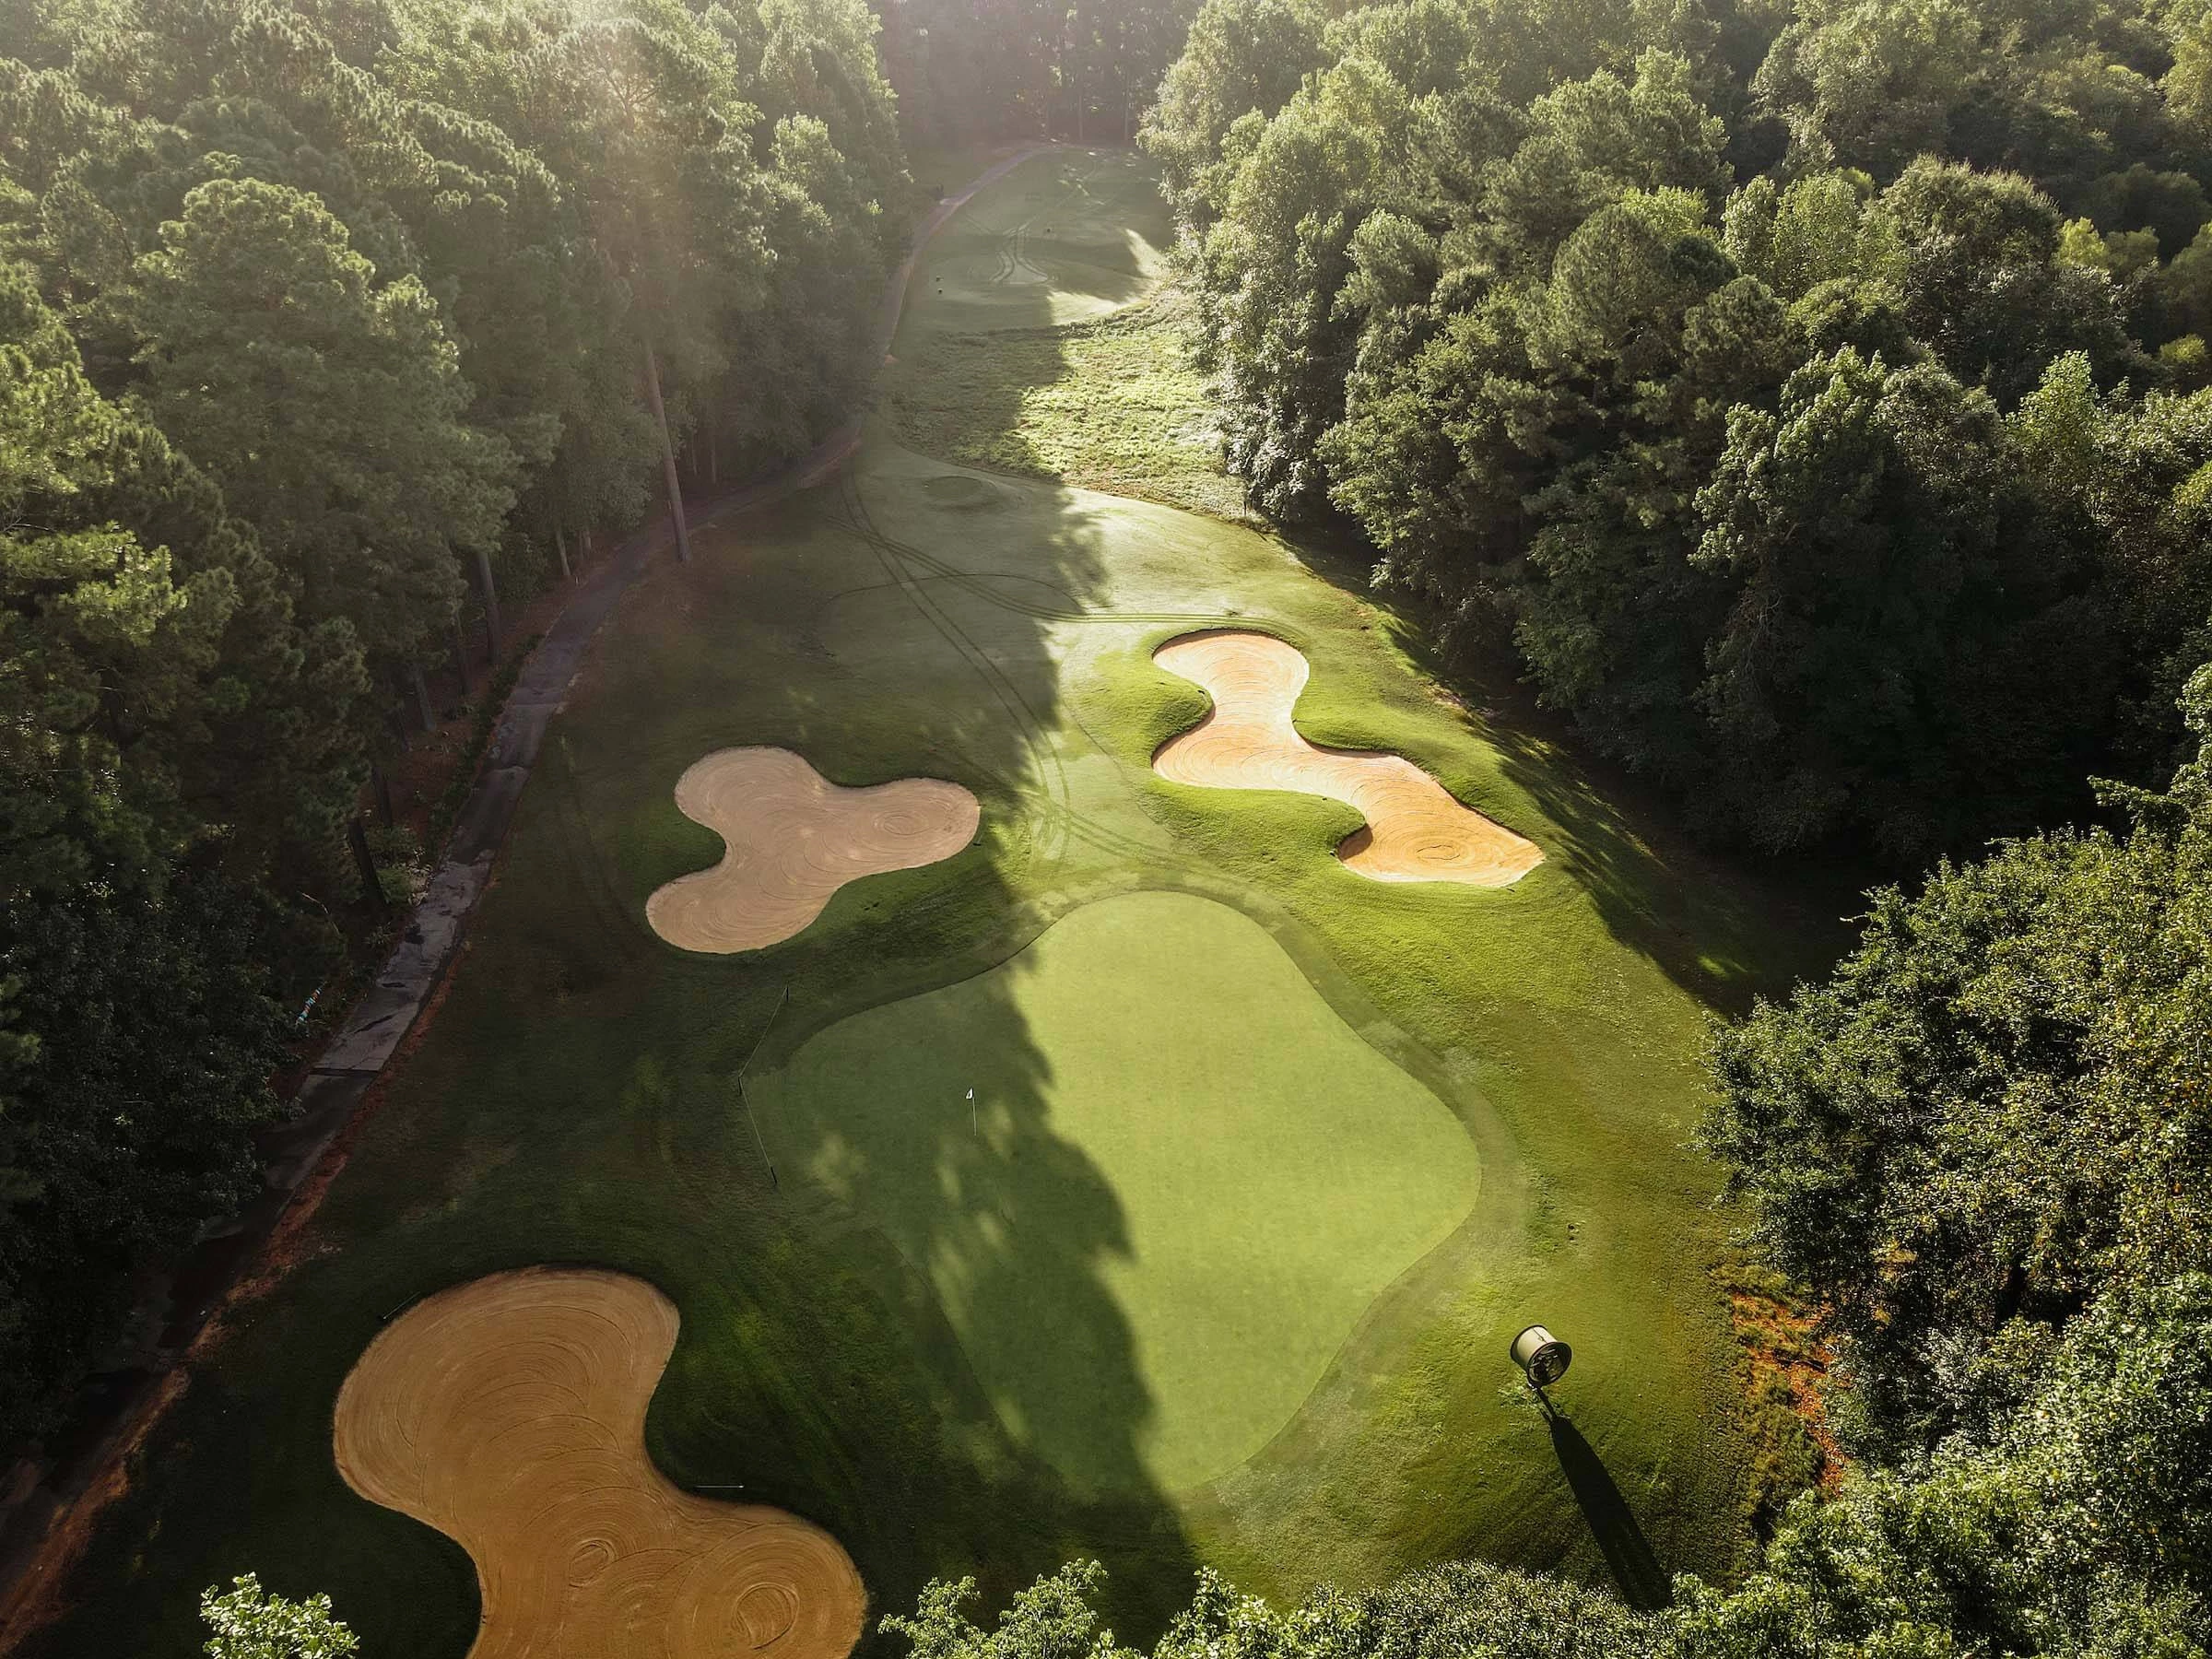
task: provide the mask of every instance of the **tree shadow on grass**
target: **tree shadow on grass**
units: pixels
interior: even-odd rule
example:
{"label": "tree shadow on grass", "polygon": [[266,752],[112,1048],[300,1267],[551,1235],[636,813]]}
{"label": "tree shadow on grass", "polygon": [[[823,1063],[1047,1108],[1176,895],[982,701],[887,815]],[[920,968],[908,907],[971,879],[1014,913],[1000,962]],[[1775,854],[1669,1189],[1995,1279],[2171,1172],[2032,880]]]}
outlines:
{"label": "tree shadow on grass", "polygon": [[[947,324],[979,332],[1044,326],[1126,302],[1143,293],[1155,279],[1148,265],[1172,237],[1164,204],[1148,187],[1149,171],[1133,156],[1105,148],[1058,152],[1032,159],[978,198],[944,228],[918,265],[912,295],[924,329]],[[901,338],[911,344],[915,331],[902,328]]]}
{"label": "tree shadow on grass", "polygon": [[1323,532],[1292,544],[1305,567],[1338,587],[1359,591],[1382,610],[1394,642],[1437,683],[1453,688],[1470,710],[1478,734],[1498,751],[1505,778],[1527,794],[1549,822],[1530,830],[1547,856],[1589,894],[1612,935],[1644,957],[1705,1006],[1727,1018],[1741,1017],[1758,995],[1783,996],[1796,981],[1823,974],[1849,945],[1854,931],[1846,919],[1865,910],[1861,895],[1877,873],[1865,865],[1800,861],[1789,866],[1721,853],[1692,844],[1678,806],[1621,767],[1594,756],[1568,723],[1540,705],[1503,652],[1477,662],[1449,656],[1436,643],[1436,630],[1418,602],[1378,596],[1366,589],[1371,558],[1346,535]]}
{"label": "tree shadow on grass", "polygon": [[1672,1604],[1671,1581],[1650,1545],[1627,1500],[1595,1452],[1572,1423],[1546,1398],[1544,1407],[1553,1449],[1577,1503],[1625,1601],[1640,1611],[1658,1611]]}
{"label": "tree shadow on grass", "polygon": [[[1139,1451],[1156,1407],[1105,1271],[1133,1250],[1122,1202],[1107,1176],[1051,1122],[1052,1071],[1006,975],[982,974],[1024,944],[1076,818],[1057,749],[1062,687],[1049,633],[1054,617],[1092,602],[1104,581],[1095,529],[1063,490],[980,484],[913,457],[868,452],[846,476],[748,538],[771,549],[713,591],[695,573],[684,636],[756,619],[760,630],[702,668],[698,700],[724,711],[713,743],[784,742],[847,784],[923,773],[963,782],[983,802],[981,844],[943,865],[873,877],[842,891],[816,926],[758,957],[662,963],[661,980],[693,1008],[689,1066],[734,1072],[769,1017],[734,1018],[732,991],[787,982],[790,996],[748,1075],[759,1132],[734,1114],[700,1118],[669,1174],[732,1166],[771,1229],[772,1248],[735,1268],[672,1255],[644,1270],[677,1292],[687,1328],[652,1424],[655,1451],[678,1479],[747,1478],[747,1496],[786,1504],[824,1524],[851,1548],[880,1611],[910,1609],[927,1578],[976,1576],[988,1609],[1070,1559],[1097,1558],[1110,1570],[1103,1607],[1117,1630],[1155,1634],[1188,1595],[1197,1559]],[[968,986],[958,1027],[914,1032],[830,1077],[797,1103],[778,1084],[783,1061],[812,1033],[871,1009],[881,1018],[952,981]],[[602,707],[608,725],[642,724],[660,686],[641,676],[636,712]],[[677,1103],[651,1109],[656,1124],[685,1114]]]}

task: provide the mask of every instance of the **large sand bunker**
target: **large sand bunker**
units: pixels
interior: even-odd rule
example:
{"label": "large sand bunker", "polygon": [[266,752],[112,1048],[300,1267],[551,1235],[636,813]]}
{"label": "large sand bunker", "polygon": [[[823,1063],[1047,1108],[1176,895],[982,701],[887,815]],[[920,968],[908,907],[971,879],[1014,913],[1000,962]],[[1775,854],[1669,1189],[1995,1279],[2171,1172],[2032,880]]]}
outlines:
{"label": "large sand bunker", "polygon": [[1310,673],[1304,654],[1278,638],[1250,630],[1214,630],[1172,640],[1154,653],[1159,665],[1206,689],[1215,708],[1200,724],[1162,745],[1153,759],[1157,771],[1174,781],[1206,787],[1288,791],[1323,795],[1352,805],[1368,821],[1337,848],[1338,858],[1361,875],[1383,881],[1450,881],[1482,886],[1508,886],[1543,860],[1537,846],[1462,804],[1431,775],[1400,755],[1319,748],[1296,731],[1291,714]]}
{"label": "large sand bunker", "polygon": [[724,856],[714,868],[678,878],[653,892],[645,906],[650,924],[666,941],[688,950],[722,954],[758,949],[797,935],[816,919],[840,887],[867,875],[925,865],[950,857],[971,843],[980,822],[979,804],[968,790],[949,782],[916,777],[863,788],[845,788],[824,780],[803,757],[781,747],[739,747],[711,753],[689,768],[675,786],[676,804],[687,816],[718,832],[727,843]]}
{"label": "large sand bunker", "polygon": [[682,1492],[653,1467],[642,1440],[647,1406],[675,1344],[678,1320],[674,1304],[643,1280],[604,1271],[533,1269],[489,1277],[424,1300],[380,1334],[347,1377],[335,1407],[335,1447],[338,1469],[359,1494],[429,1524],[462,1545],[475,1561],[482,1593],[482,1626],[469,1659],[694,1659],[759,1651],[780,1659],[843,1659],[861,1635],[865,1595],[851,1559],[827,1533],[778,1509],[720,1502]]}

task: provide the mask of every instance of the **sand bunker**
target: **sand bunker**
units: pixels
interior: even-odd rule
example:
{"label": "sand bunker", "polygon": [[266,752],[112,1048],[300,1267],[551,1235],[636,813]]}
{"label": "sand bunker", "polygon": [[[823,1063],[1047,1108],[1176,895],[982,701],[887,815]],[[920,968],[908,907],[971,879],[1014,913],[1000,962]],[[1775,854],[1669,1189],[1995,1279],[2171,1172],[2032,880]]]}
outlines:
{"label": "sand bunker", "polygon": [[1314,747],[1295,730],[1291,714],[1310,673],[1303,653],[1274,636],[1245,630],[1217,630],[1185,636],[1160,646],[1154,658],[1163,667],[1205,688],[1215,708],[1200,724],[1163,745],[1153,759],[1156,771],[1173,781],[1215,788],[1277,790],[1318,794],[1347,803],[1362,813],[1368,824],[1338,846],[1337,857],[1362,875],[1383,881],[1451,881],[1481,886],[1508,886],[1543,860],[1537,846],[1462,804],[1432,776],[1403,757],[1381,752],[1335,750]]}
{"label": "sand bunker", "polygon": [[776,747],[718,750],[690,767],[676,784],[675,802],[687,816],[718,832],[728,847],[714,868],[681,877],[652,893],[645,907],[649,923],[664,939],[685,949],[724,954],[760,948],[797,935],[814,921],[841,886],[867,875],[929,865],[954,855],[973,840],[981,817],[976,797],[959,784],[934,779],[906,779],[866,788],[844,788],[824,780],[802,756]]}
{"label": "sand bunker", "polygon": [[647,1405],[673,1348],[678,1322],[674,1305],[643,1280],[603,1271],[535,1269],[492,1276],[427,1299],[396,1320],[371,1345],[347,1380],[336,1405],[334,1448],[339,1471],[359,1494],[431,1525],[464,1547],[477,1567],[483,1622],[469,1659],[693,1659],[759,1651],[784,1659],[844,1659],[862,1632],[865,1594],[847,1553],[823,1531],[775,1508],[726,1503],[683,1493],[653,1466],[642,1441]]}

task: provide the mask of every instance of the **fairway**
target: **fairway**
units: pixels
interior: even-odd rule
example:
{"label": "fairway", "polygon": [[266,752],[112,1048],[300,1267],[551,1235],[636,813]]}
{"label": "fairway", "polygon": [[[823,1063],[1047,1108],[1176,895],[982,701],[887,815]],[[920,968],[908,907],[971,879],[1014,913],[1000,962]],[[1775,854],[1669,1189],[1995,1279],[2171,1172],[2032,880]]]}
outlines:
{"label": "fairway", "polygon": [[1442,1103],[1350,1031],[1263,929],[1230,908],[1189,895],[1146,892],[1080,908],[991,974],[848,1018],[811,1041],[752,1094],[778,1164],[823,1183],[927,1277],[1008,1429],[1083,1488],[1182,1490],[1224,1473],[1253,1453],[1290,1418],[1373,1296],[1455,1228],[1473,1205],[1478,1178],[1473,1144]]}
{"label": "fairway", "polygon": [[1206,688],[1213,706],[1201,724],[1168,741],[1153,757],[1160,775],[1204,788],[1286,790],[1339,800],[1361,812],[1364,822],[1336,851],[1347,866],[1374,880],[1458,881],[1481,886],[1507,886],[1542,861],[1539,849],[1458,802],[1430,775],[1400,756],[1320,748],[1295,730],[1295,707],[1309,675],[1305,657],[1281,640],[1246,630],[1215,630],[1171,641],[1154,653],[1154,662]]}
{"label": "fairway", "polygon": [[1161,272],[1170,234],[1151,170],[1133,156],[1100,153],[1083,167],[1032,163],[979,198],[941,232],[918,265],[912,294],[934,307],[938,322],[965,329],[1010,328],[1074,323],[1103,314],[1146,292]]}
{"label": "fairway", "polygon": [[859,1636],[864,1594],[851,1561],[831,1539],[777,1510],[711,1500],[677,1491],[641,1455],[644,1412],[678,1330],[675,1308],[643,1282],[606,1273],[533,1270],[490,1277],[425,1300],[388,1325],[350,1376],[337,1402],[334,1435],[341,1472],[361,1496],[422,1520],[469,1549],[485,1592],[484,1629],[475,1659],[692,1659],[772,1645],[792,1659],[841,1659]]}
{"label": "fairway", "polygon": [[[1798,901],[1679,846],[1543,734],[1445,691],[1423,671],[1418,632],[1327,553],[1151,502],[951,465],[879,419],[841,475],[780,504],[700,526],[691,565],[659,560],[622,599],[554,721],[442,1004],[364,1121],[282,1284],[229,1323],[92,1552],[84,1606],[41,1651],[88,1655],[189,1647],[201,1587],[249,1568],[285,1591],[327,1590],[371,1653],[460,1659],[480,1633],[476,1548],[355,1492],[333,1462],[333,1412],[346,1380],[398,1311],[455,1287],[540,1265],[617,1273],[665,1298],[678,1322],[630,1464],[703,1499],[771,1507],[836,1540],[865,1586],[869,1632],[935,1576],[974,1574],[991,1601],[1075,1558],[1102,1560],[1116,1635],[1148,1642],[1209,1566],[1272,1599],[1472,1554],[1605,1580],[1610,1554],[1585,1508],[1594,1465],[1664,1568],[1728,1572],[1745,1542],[1741,1390],[1726,1300],[1710,1275],[1732,1225],[1692,1135],[1712,1018],[1807,963]],[[991,361],[994,335],[1134,303],[1152,289],[1164,219],[1146,166],[1126,153],[1062,150],[1024,163],[956,215],[917,269],[895,355]],[[1155,656],[1172,641],[1239,631],[1273,640],[1307,671],[1267,741],[1388,775],[1491,858],[1477,879],[1369,879],[1337,855],[1372,808],[1282,787],[1198,787],[1160,775],[1154,758],[1208,717],[1208,693]],[[717,911],[670,943],[664,891],[723,894],[760,832],[787,852],[857,808],[865,819],[849,852],[777,865],[772,919]],[[1575,1371],[1557,1392],[1586,1461],[1570,1470],[1505,1357],[1512,1332],[1538,1319],[1574,1346]]]}

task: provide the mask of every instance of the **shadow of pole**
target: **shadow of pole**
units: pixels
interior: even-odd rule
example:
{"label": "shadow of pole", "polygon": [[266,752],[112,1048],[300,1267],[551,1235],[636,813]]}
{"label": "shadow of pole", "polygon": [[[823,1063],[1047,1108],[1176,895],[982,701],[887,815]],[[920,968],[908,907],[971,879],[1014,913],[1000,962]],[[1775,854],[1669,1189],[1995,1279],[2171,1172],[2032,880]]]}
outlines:
{"label": "shadow of pole", "polygon": [[1638,1611],[1659,1611],[1672,1604],[1672,1583],[1647,1540],[1628,1502],[1595,1452],[1571,1421],[1538,1390],[1554,1449],[1563,1474],[1625,1600]]}

